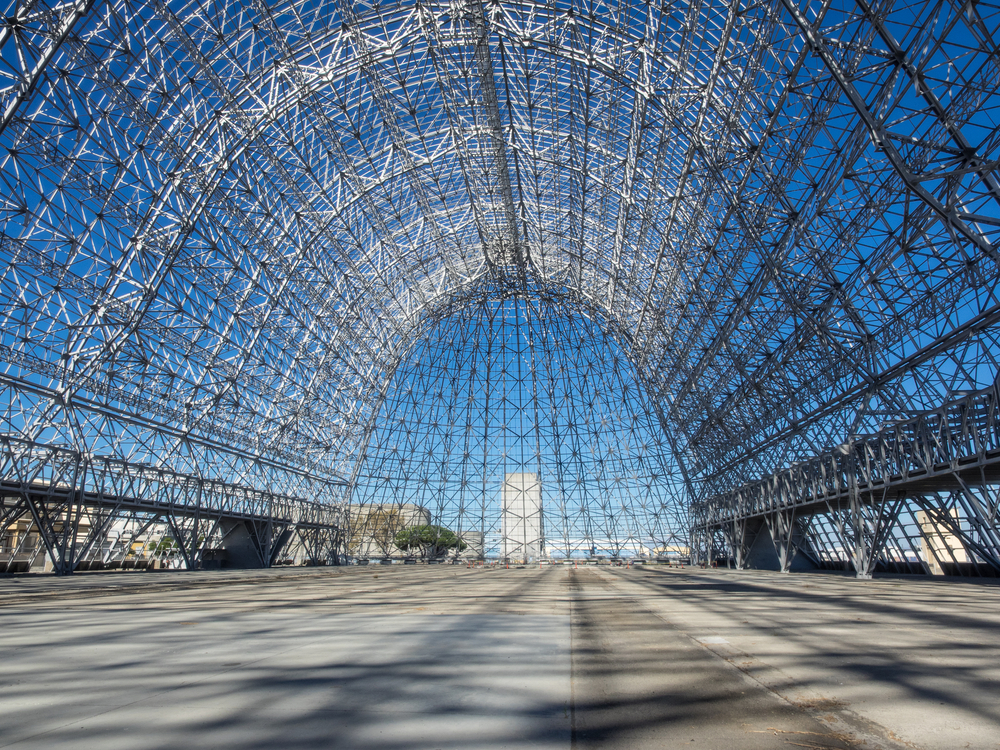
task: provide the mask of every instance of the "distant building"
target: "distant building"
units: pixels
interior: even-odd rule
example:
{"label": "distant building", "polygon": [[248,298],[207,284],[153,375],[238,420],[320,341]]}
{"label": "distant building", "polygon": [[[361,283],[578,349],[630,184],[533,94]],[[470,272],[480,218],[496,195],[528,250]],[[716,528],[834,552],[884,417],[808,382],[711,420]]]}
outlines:
{"label": "distant building", "polygon": [[[932,574],[941,576],[944,572],[941,564],[964,563],[969,562],[969,557],[960,539],[951,531],[949,527],[934,520],[930,515],[923,511],[919,511],[916,516],[921,531],[923,556]],[[956,525],[960,522],[957,508],[953,509],[950,514],[955,521]]]}
{"label": "distant building", "polygon": [[0,573],[26,572],[33,568],[41,569],[44,564],[51,568],[40,534],[30,515],[5,525],[0,531]]}
{"label": "distant building", "polygon": [[398,558],[405,557],[413,553],[404,552],[395,546],[395,537],[401,530],[414,526],[431,524],[431,514],[425,507],[414,504],[365,504],[350,506],[350,538],[348,554],[360,558]]}
{"label": "distant building", "polygon": [[[80,515],[75,526],[74,555],[83,555],[76,559],[76,571],[128,568],[144,568],[151,564],[153,558],[161,562],[175,554],[169,528],[164,524],[142,524],[130,519],[118,519],[108,526],[96,526],[103,531],[99,539],[89,540],[95,522],[100,521],[88,509]],[[53,570],[53,563],[47,552],[37,525],[29,514],[22,516],[0,528],[0,573],[39,571],[49,572]],[[54,520],[52,532],[60,536],[64,530],[64,519]],[[136,526],[141,527],[142,533],[137,533]],[[171,540],[165,544],[160,543],[165,539]]]}
{"label": "distant building", "polygon": [[538,559],[544,555],[544,539],[540,481],[536,473],[511,473],[506,475],[502,489],[501,538],[501,557],[511,561],[526,562]]}
{"label": "distant building", "polygon": [[484,534],[480,531],[464,531],[459,534],[460,539],[464,542],[466,546],[464,550],[460,552],[458,556],[467,559],[478,559],[483,557],[485,552],[484,545]]}
{"label": "distant building", "polygon": [[687,558],[690,554],[690,550],[688,546],[680,545],[667,545],[655,548],[652,552],[653,556],[665,558]]}

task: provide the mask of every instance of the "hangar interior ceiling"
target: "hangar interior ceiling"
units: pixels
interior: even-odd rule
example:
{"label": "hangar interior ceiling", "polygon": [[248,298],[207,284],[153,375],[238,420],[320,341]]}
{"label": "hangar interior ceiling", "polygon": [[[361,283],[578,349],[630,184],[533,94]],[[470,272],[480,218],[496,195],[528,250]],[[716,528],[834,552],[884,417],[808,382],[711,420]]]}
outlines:
{"label": "hangar interior ceiling", "polygon": [[[996,382],[998,351],[1000,6],[987,0],[690,2],[480,2],[11,0],[0,26],[0,380],[4,475],[18,465],[22,481],[76,482],[43,457],[61,451],[82,478],[97,457],[332,505],[419,502],[448,524],[465,528],[484,507],[479,532],[496,534],[503,474],[539,472],[547,522],[569,549],[616,551],[687,544],[687,507]],[[498,402],[528,420],[514,428]]]}

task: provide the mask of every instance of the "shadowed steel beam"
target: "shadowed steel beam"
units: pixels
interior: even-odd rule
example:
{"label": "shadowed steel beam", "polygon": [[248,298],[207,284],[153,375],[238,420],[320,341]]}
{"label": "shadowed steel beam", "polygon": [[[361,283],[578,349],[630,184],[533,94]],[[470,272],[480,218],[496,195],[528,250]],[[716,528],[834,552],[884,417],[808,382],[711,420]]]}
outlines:
{"label": "shadowed steel beam", "polygon": [[805,17],[793,0],[780,0],[798,25],[811,46],[821,58],[868,129],[873,143],[882,150],[893,169],[898,173],[912,192],[933,209],[940,219],[985,255],[1000,263],[1000,253],[978,232],[968,225],[957,210],[944,204],[923,186],[889,136],[883,123],[877,118],[831,53],[819,32]]}
{"label": "shadowed steel beam", "polygon": [[[78,0],[71,7],[70,13],[63,14],[56,29],[50,34],[45,35],[49,42],[30,70],[25,69],[17,93],[8,103],[0,119],[0,136],[4,132],[19,110],[32,96],[40,79],[47,71],[49,65],[63,43],[72,32],[77,23],[90,11],[96,0]],[[25,34],[25,26],[31,18],[36,3],[18,3],[16,14],[5,19],[0,36],[0,50],[4,50],[7,43],[14,39],[13,44],[18,47],[17,56],[21,64],[29,62],[24,58],[19,42]],[[37,11],[40,16],[46,12],[42,8]]]}

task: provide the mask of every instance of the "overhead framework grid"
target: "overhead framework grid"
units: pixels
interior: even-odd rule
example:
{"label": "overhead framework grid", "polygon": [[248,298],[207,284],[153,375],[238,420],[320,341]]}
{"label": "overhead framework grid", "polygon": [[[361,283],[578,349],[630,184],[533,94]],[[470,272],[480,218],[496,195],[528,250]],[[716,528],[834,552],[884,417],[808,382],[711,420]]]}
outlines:
{"label": "overhead framework grid", "polygon": [[[70,569],[81,548],[66,557],[72,507],[150,517],[122,479],[157,470],[184,496],[169,507],[217,508],[230,496],[269,498],[283,511],[232,509],[229,518],[277,518],[290,530],[304,513],[332,513],[310,526],[346,555],[350,540],[380,533],[391,548],[393,507],[418,507],[489,557],[504,548],[501,497],[508,474],[537,476],[547,555],[572,557],[650,554],[747,563],[763,529],[783,569],[798,553],[818,565],[849,565],[868,576],[878,564],[982,572],[1000,564],[996,490],[1000,205],[1000,6],[988,0],[541,1],[10,0],[0,29],[0,439],[5,525],[31,510],[47,549]],[[351,519],[380,519],[380,529],[347,529]]]}

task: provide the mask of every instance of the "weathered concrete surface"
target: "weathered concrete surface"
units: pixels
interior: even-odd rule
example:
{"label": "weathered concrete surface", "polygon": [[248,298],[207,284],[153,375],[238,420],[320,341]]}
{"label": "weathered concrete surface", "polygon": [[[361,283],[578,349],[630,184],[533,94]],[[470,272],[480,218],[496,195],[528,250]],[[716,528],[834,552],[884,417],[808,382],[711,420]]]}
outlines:
{"label": "weathered concrete surface", "polygon": [[1000,587],[991,582],[969,583],[921,578],[880,578],[868,581],[828,574],[784,575],[770,572],[658,569],[607,572],[618,590],[631,594],[656,614],[771,691],[820,718],[830,729],[872,738],[883,732],[907,746],[944,750],[956,748],[1000,749]]}
{"label": "weathered concrete surface", "polygon": [[571,574],[573,621],[575,748],[612,748],[616,750],[655,750],[680,747],[752,750],[791,746],[786,739],[815,748],[847,748],[857,746],[835,731],[831,731],[807,712],[779,698],[649,611],[642,600],[621,593],[606,570],[582,569]]}
{"label": "weathered concrete surface", "polygon": [[450,567],[392,567],[323,570],[146,574],[0,580],[0,746],[30,748],[558,748],[838,748],[865,747],[1000,748],[998,667],[1000,587],[880,580],[863,582],[831,576],[600,568],[487,570]]}

